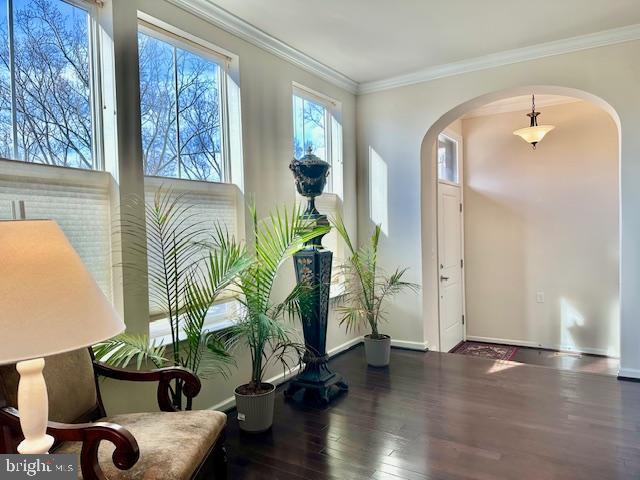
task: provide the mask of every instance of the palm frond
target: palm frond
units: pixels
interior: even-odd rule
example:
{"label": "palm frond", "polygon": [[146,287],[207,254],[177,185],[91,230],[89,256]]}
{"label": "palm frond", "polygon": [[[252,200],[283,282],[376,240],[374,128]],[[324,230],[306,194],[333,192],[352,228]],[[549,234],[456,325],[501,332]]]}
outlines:
{"label": "palm frond", "polygon": [[253,220],[253,233],[254,241],[253,252],[254,262],[238,276],[238,287],[242,294],[241,301],[247,314],[228,331],[227,348],[233,350],[242,346],[247,347],[251,353],[252,367],[251,385],[261,384],[267,366],[275,362],[290,364],[289,355],[296,350],[295,343],[291,339],[295,332],[283,324],[281,318],[287,316],[291,318],[299,314],[303,308],[307,308],[313,293],[309,287],[304,285],[296,285],[283,301],[276,303],[271,298],[275,280],[281,266],[295,253],[303,248],[307,242],[330,231],[328,226],[316,226],[312,219],[305,218],[300,207],[277,209],[259,221],[255,206],[250,206],[250,213]]}
{"label": "palm frond", "polygon": [[[184,194],[174,194],[173,190],[160,187],[149,202],[136,197],[131,200],[123,215],[123,235],[128,235],[134,250],[146,254],[148,261],[147,272],[150,304],[168,319],[171,331],[173,364],[185,366],[198,374],[202,364],[203,370],[213,371],[218,370],[214,365],[228,362],[225,353],[208,347],[210,342],[204,328],[207,313],[218,297],[251,262],[244,248],[221,225],[216,225],[213,232]],[[145,214],[142,221],[137,213],[142,208]],[[128,358],[123,352],[119,360],[124,363]]]}
{"label": "palm frond", "polygon": [[215,338],[202,334],[207,314],[220,294],[231,285],[238,276],[252,264],[252,260],[243,245],[238,243],[220,226],[216,226],[215,244],[214,249],[209,251],[208,258],[203,268],[193,273],[187,281],[186,289],[185,312],[183,319],[183,327],[187,341],[187,366],[197,373],[204,358],[207,362],[206,370],[210,372],[225,369],[217,367],[228,365],[228,354],[220,348],[215,348],[223,344],[214,342]]}
{"label": "palm frond", "polygon": [[154,340],[150,341],[146,335],[137,335],[124,333],[96,345],[92,348],[97,359],[111,365],[119,367],[127,367],[134,359],[137,368],[140,369],[144,363],[150,362],[157,368],[165,366],[168,360],[164,356],[165,350],[165,346],[157,344]]}
{"label": "palm frond", "polygon": [[362,326],[366,325],[370,328],[373,335],[377,335],[379,322],[385,319],[384,303],[387,299],[405,290],[417,290],[420,286],[402,280],[408,269],[398,269],[388,276],[384,275],[378,264],[378,253],[381,235],[381,229],[379,225],[375,226],[368,243],[360,247],[355,247],[342,218],[338,217],[332,220],[333,225],[348,247],[350,254],[346,261],[339,267],[340,271],[345,279],[347,293],[342,300],[342,304],[337,307],[339,322],[348,331],[356,330]]}

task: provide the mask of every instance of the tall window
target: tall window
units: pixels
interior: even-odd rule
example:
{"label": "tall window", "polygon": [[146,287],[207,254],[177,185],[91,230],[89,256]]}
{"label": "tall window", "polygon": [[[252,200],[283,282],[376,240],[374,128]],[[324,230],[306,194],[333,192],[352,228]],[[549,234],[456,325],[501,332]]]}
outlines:
{"label": "tall window", "polygon": [[[295,158],[301,158],[309,151],[331,165],[325,189],[322,196],[316,198],[316,206],[319,211],[331,218],[342,215],[342,131],[340,118],[341,114],[339,103],[295,84],[293,90],[293,150]],[[330,233],[323,238],[323,246],[334,253],[334,272],[338,272],[337,265],[342,259],[342,244],[334,228]],[[333,278],[331,296],[341,293],[343,288],[341,278]],[[299,197],[300,203],[305,201]]]}
{"label": "tall window", "polygon": [[224,148],[223,81],[223,60],[215,53],[196,48],[188,49],[189,45],[146,25],[141,25],[138,37],[140,68],[141,117],[144,168],[146,175],[221,182],[227,179]]}
{"label": "tall window", "polygon": [[[140,20],[138,36],[142,140],[145,179],[145,199],[150,204],[160,188],[167,195],[178,196],[188,209],[192,221],[197,221],[202,233],[202,240],[206,242],[219,224],[231,234],[240,237],[244,229],[239,215],[243,208],[240,192],[237,186],[231,183],[231,156],[236,139],[233,132],[240,132],[239,118],[233,117],[240,103],[231,101],[229,92],[234,89],[238,98],[236,83],[230,79],[229,71],[232,59],[201,40],[150,17],[143,16]],[[151,294],[149,306],[150,335],[158,341],[166,341],[170,332],[166,306],[154,301]],[[205,322],[205,328],[222,328],[236,302],[228,301],[211,307]],[[159,268],[150,264],[150,270]],[[148,262],[155,261],[149,255]]]}
{"label": "tall window", "polygon": [[300,159],[309,149],[317,156],[326,161],[328,160],[327,151],[327,146],[330,142],[327,116],[328,112],[327,108],[322,104],[295,94],[293,98],[294,126],[294,133],[293,140],[295,157]]}
{"label": "tall window", "polygon": [[459,182],[458,167],[458,145],[457,141],[441,133],[438,138],[438,176],[439,180],[457,184]]}
{"label": "tall window", "polygon": [[0,34],[2,38],[0,45],[0,156],[35,163],[89,169],[96,168],[91,99],[92,80],[90,56],[90,17],[86,10],[61,0],[0,0]]}
{"label": "tall window", "polygon": [[53,219],[58,223],[107,297],[112,295],[112,285],[110,175],[101,171],[100,158],[94,117],[96,96],[93,92],[98,80],[92,69],[94,20],[93,13],[95,7],[87,3],[86,9],[62,0],[0,0],[0,219],[14,218],[14,206],[22,202],[26,218]]}
{"label": "tall window", "polygon": [[315,155],[331,164],[332,167],[325,192],[341,194],[341,172],[342,150],[342,135],[340,122],[338,117],[339,109],[338,103],[322,97],[299,87],[294,87],[293,94],[293,148],[295,158],[301,158],[309,150]]}

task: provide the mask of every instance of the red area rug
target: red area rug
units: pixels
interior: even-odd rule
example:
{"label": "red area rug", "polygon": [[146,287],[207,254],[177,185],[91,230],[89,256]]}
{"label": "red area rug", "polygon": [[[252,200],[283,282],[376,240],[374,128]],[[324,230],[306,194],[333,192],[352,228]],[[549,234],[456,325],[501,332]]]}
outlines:
{"label": "red area rug", "polygon": [[518,348],[513,346],[476,342],[470,341],[466,341],[457,346],[449,352],[452,353],[467,355],[498,360],[510,360],[514,357],[518,350]]}

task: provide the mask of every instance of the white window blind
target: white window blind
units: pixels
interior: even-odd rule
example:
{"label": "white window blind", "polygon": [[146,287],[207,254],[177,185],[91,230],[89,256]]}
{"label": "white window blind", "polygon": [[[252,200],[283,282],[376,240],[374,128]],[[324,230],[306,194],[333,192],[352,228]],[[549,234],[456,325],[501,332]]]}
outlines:
{"label": "white window blind", "polygon": [[0,219],[13,219],[12,202],[24,201],[26,219],[51,219],[57,222],[106,296],[112,299],[112,266],[110,188],[111,177],[109,173],[29,164],[4,160],[0,160]]}
{"label": "white window blind", "polygon": [[[243,239],[243,222],[240,214],[243,210],[239,189],[235,184],[216,183],[201,181],[184,180],[155,177],[145,177],[145,201],[152,204],[155,196],[159,189],[172,194],[181,196],[181,200],[189,209],[189,215],[196,215],[193,220],[202,223],[198,228],[204,228],[213,235],[215,227],[219,225],[224,228],[237,239]],[[150,320],[156,320],[164,318],[168,315],[157,305],[150,303]],[[160,328],[156,325],[152,330]]]}
{"label": "white window blind", "polygon": [[[334,219],[339,216],[342,216],[342,203],[340,198],[338,195],[330,193],[324,193],[319,197],[317,197],[315,201],[317,210],[322,214],[326,215],[330,219]],[[336,259],[342,255],[341,248],[341,241],[339,241],[338,234],[334,227],[324,238],[322,242],[324,247],[330,250],[334,253],[334,264]]]}
{"label": "white window blind", "polygon": [[160,177],[145,177],[145,201],[152,202],[156,193],[159,189],[171,192],[176,195],[180,195],[184,202],[191,206],[189,212],[197,214],[199,221],[205,222],[205,227],[210,227],[212,232],[216,224],[223,225],[230,233],[238,238],[239,230],[238,208],[239,196],[238,187],[233,184],[205,182],[164,178]]}

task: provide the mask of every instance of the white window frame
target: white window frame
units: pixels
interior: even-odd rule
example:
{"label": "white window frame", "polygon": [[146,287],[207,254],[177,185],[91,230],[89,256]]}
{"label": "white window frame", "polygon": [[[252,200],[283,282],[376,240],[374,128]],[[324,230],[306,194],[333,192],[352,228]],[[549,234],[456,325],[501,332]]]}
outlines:
{"label": "white window frame", "polygon": [[[293,143],[295,136],[295,124],[294,97],[298,97],[304,100],[308,100],[323,106],[325,110],[325,149],[327,153],[326,161],[331,165],[325,190],[316,202],[321,202],[323,198],[334,203],[337,213],[342,214],[343,198],[343,146],[342,123],[342,107],[340,102],[296,82],[292,82],[292,95],[291,100],[292,112],[291,116],[292,120],[292,156],[294,156]],[[337,235],[337,251],[333,251],[334,261],[333,275],[335,276],[331,284],[330,293],[330,299],[334,299],[343,295],[345,291],[344,279],[338,277],[335,268],[343,253],[342,239]],[[304,200],[296,193],[298,201]],[[325,214],[329,212],[320,211]]]}
{"label": "white window frame", "polygon": [[438,144],[441,136],[442,137],[454,143],[455,145],[455,151],[456,173],[457,181],[455,182],[446,179],[440,178],[440,166],[438,162],[437,169],[437,176],[439,182],[455,186],[461,186],[461,174],[460,155],[461,139],[448,132],[443,132],[438,135]]}
{"label": "white window frame", "polygon": [[[87,32],[89,80],[89,97],[91,128],[91,144],[92,168],[85,168],[46,164],[35,162],[26,162],[17,155],[17,142],[15,136],[16,105],[12,94],[12,124],[13,158],[0,158],[1,169],[0,179],[39,182],[46,184],[65,185],[81,187],[99,187],[108,191],[111,198],[111,209],[115,207],[113,199],[116,188],[112,175],[106,170],[104,143],[104,114],[101,37],[102,31],[100,23],[101,6],[97,2],[81,0],[60,0],[58,1],[83,10],[87,15]],[[13,0],[7,0],[6,10],[9,33],[7,40],[10,44],[11,55],[14,55],[13,20]],[[112,266],[109,279],[111,300],[117,305],[121,294],[115,280],[118,275],[117,267]],[[114,265],[113,257],[117,254],[111,235],[109,241],[111,248],[107,255],[111,258],[110,264]],[[11,92],[14,93],[14,79],[10,64]],[[25,212],[26,218],[30,218],[31,213],[28,205]],[[20,203],[23,198],[17,197],[14,202]],[[107,222],[111,223],[111,216]]]}
{"label": "white window frame", "polygon": [[[100,36],[99,14],[100,8],[96,3],[79,0],[57,0],[86,11],[88,16],[88,23],[87,27],[89,52],[90,98],[92,133],[92,160],[93,168],[89,169],[70,167],[61,167],[88,171],[105,171],[104,150],[104,134],[102,117],[103,111]],[[13,0],[7,0],[8,39],[11,59],[10,64],[10,78],[12,97],[11,101],[12,107],[12,136],[14,156],[6,160],[24,161],[17,156],[17,142],[15,136],[16,107],[14,96],[14,74],[12,69],[14,52],[13,17]]]}
{"label": "white window frame", "polygon": [[[341,106],[340,102],[320,93],[293,81],[291,102],[292,110],[292,144],[295,137],[295,120],[294,97],[298,97],[312,102],[321,105],[325,108],[325,149],[327,158],[325,159],[331,166],[325,189],[325,193],[337,194],[341,198],[343,197],[342,174],[343,151],[341,123]],[[292,147],[292,156],[296,155]]]}
{"label": "white window frame", "polygon": [[[235,323],[233,319],[238,317],[242,308],[241,302],[231,298],[214,303],[214,306],[219,308],[222,311],[216,312],[209,311],[206,316],[202,328],[203,332],[211,332],[223,330],[227,328],[232,327]],[[149,339],[157,345],[168,345],[172,344],[171,329],[168,319],[160,319],[149,322]],[[180,341],[185,340],[186,336],[184,330],[180,327],[178,336]]]}
{"label": "white window frame", "polygon": [[[223,176],[219,182],[211,181],[213,183],[236,183],[242,189],[241,180],[235,177],[239,177],[237,163],[232,161],[234,154],[241,155],[241,148],[238,153],[234,152],[233,143],[241,143],[241,139],[232,139],[231,127],[229,78],[237,77],[237,69],[238,57],[217,46],[142,12],[138,12],[138,32],[169,44],[176,48],[198,55],[218,65],[220,69],[218,99],[221,111],[221,145]],[[187,178],[177,177],[158,177],[167,179],[192,180]],[[181,161],[178,157],[178,166]]]}
{"label": "white window frame", "polygon": [[[147,14],[138,11],[138,31],[178,48],[197,54],[217,64],[220,68],[220,76],[219,103],[221,107],[221,144],[223,159],[223,178],[220,182],[174,177],[150,176],[145,174],[145,178],[156,184],[178,182],[176,192],[186,188],[202,192],[218,189],[234,189],[237,196],[237,238],[242,241],[245,233],[244,218],[243,180],[242,135],[239,78],[239,56]],[[203,327],[203,331],[218,331],[232,326],[241,309],[241,303],[233,296],[223,296],[213,305],[219,309],[223,307],[223,312],[208,312]],[[169,318],[154,318],[149,317],[149,339],[160,345],[171,344]],[[179,338],[184,340],[184,332],[180,329]]]}

